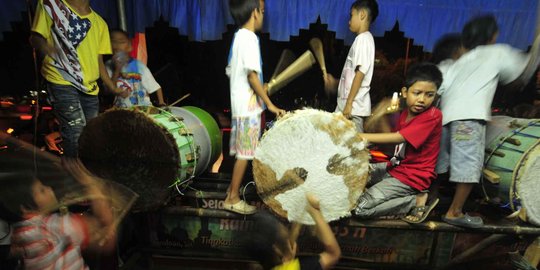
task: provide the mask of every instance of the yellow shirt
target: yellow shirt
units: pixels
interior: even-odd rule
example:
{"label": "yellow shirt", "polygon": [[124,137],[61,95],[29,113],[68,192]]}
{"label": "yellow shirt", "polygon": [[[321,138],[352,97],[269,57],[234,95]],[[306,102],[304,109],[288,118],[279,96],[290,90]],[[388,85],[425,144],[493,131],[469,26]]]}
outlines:
{"label": "yellow shirt", "polygon": [[[96,82],[100,77],[98,56],[105,54],[112,54],[108,27],[106,23],[97,13],[92,10],[88,15],[81,16],[63,0],[39,0],[32,30],[45,38],[49,45],[54,46],[60,53],[54,59],[48,56],[44,59],[41,72],[45,79],[51,83],[63,85],[72,85],[81,91],[93,95],[97,95],[99,89]],[[53,20],[50,14],[44,7],[55,6],[50,12],[55,12],[60,13],[59,19],[54,21],[57,23],[53,25]],[[60,10],[69,11],[68,16],[62,16],[64,13]],[[44,2],[53,3],[45,5]],[[57,31],[62,28],[66,30]],[[76,57],[69,57],[70,54]]]}
{"label": "yellow shirt", "polygon": [[297,270],[301,269],[300,266],[300,262],[298,258],[295,258],[295,259],[280,265],[273,267],[272,270]]}

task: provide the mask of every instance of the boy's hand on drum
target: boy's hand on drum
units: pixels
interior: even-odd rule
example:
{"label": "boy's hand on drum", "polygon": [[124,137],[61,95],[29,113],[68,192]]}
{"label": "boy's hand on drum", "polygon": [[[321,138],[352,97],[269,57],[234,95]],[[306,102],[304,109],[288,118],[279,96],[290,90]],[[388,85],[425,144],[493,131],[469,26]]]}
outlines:
{"label": "boy's hand on drum", "polygon": [[286,112],[285,110],[279,108],[274,105],[272,105],[268,107],[268,110],[275,114],[276,114],[277,117],[279,117],[283,116]]}
{"label": "boy's hand on drum", "polygon": [[352,103],[349,103],[347,102],[344,109],[342,113],[343,113],[344,117],[348,119],[352,119]]}

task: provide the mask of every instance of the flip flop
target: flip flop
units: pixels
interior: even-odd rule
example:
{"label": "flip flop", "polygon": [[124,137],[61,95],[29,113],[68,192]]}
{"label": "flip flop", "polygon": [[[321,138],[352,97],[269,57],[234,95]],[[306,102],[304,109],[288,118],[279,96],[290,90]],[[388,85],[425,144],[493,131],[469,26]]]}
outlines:
{"label": "flip flop", "polygon": [[448,218],[444,215],[442,216],[442,220],[447,223],[453,225],[462,227],[473,228],[479,228],[483,226],[483,222],[482,218],[474,216],[469,216],[468,214],[464,214],[463,216],[456,218]]}
{"label": "flip flop", "polygon": [[[402,218],[401,217],[402,220],[412,224],[416,224],[421,223],[429,216],[429,214],[439,202],[439,199],[437,198],[428,205],[424,206],[414,207],[409,214]],[[412,216],[413,216],[419,219],[417,220],[412,220],[407,217]],[[420,212],[424,213],[420,216],[419,214]]]}

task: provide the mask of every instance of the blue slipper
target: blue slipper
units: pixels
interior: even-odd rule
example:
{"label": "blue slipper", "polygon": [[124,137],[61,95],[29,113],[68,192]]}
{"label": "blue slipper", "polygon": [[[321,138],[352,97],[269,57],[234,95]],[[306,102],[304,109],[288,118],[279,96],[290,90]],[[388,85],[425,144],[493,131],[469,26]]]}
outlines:
{"label": "blue slipper", "polygon": [[475,217],[467,215],[469,214],[464,214],[463,216],[456,218],[447,218],[447,217],[443,215],[442,218],[443,221],[449,224],[462,227],[473,228],[479,228],[483,226],[483,222],[482,218],[474,216]]}

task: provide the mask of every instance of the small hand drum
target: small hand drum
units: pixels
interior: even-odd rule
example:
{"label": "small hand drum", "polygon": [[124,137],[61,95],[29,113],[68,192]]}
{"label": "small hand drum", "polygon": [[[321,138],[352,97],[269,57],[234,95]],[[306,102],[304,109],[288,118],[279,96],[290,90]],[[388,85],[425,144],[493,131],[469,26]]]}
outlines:
{"label": "small hand drum", "polygon": [[364,188],[368,177],[368,170],[369,158],[365,142],[358,136],[353,123],[345,118],[341,113],[332,113],[311,109],[305,109],[290,113],[278,120],[270,130],[265,133],[256,151],[253,167],[258,194],[273,212],[280,216],[292,221],[304,224],[315,224],[305,209],[307,202],[305,196],[306,192],[314,194],[320,201],[321,211],[326,221],[332,221],[344,217],[349,216]]}

